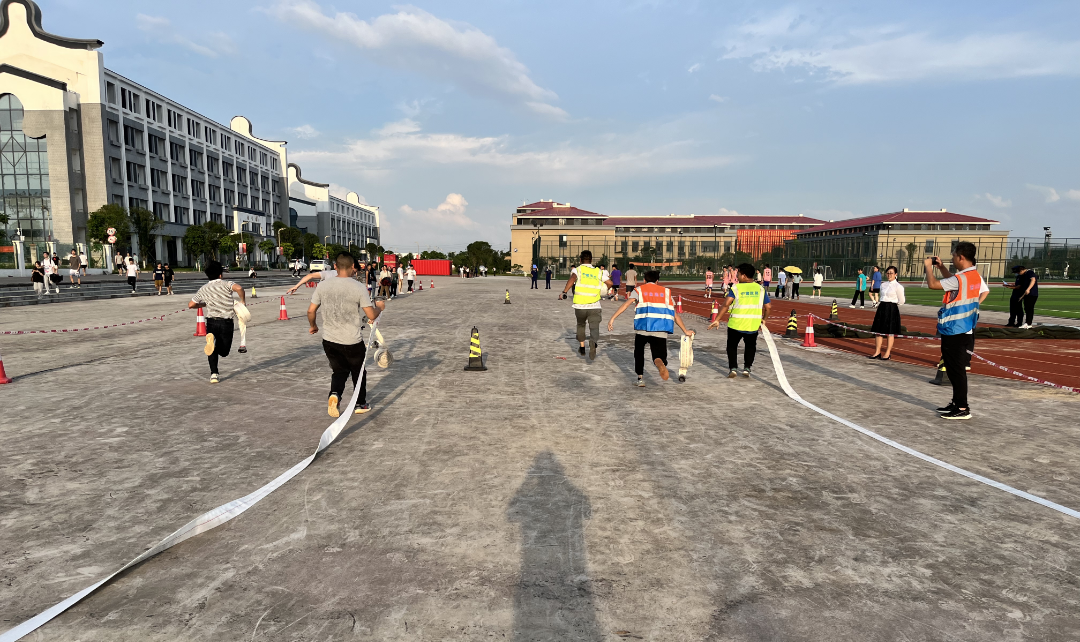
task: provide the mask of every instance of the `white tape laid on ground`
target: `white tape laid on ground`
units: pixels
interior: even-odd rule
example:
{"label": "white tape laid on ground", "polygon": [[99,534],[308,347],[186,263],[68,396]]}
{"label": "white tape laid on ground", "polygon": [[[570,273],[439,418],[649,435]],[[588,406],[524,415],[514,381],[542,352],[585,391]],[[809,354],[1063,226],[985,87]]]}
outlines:
{"label": "white tape laid on ground", "polygon": [[779,383],[786,394],[795,401],[812,410],[876,440],[922,460],[979,482],[1052,509],[1080,520],[1080,512],[963,469],[947,463],[896,442],[822,409],[806,401],[792,389],[787,379],[775,344],[770,332],[766,329],[762,334],[769,348],[771,358]]}
{"label": "white tape laid on ground", "polygon": [[[322,433],[318,447],[314,453],[259,489],[244,497],[231,501],[197,517],[113,573],[30,619],[0,635],[0,642],[14,642],[29,634],[77,603],[120,573],[179,543],[224,524],[241,514],[308,467],[315,457],[332,443],[352,418],[361,386],[356,386],[347,409]],[[366,372],[366,359],[357,382],[362,382]],[[377,320],[372,326],[372,337],[378,324]]]}

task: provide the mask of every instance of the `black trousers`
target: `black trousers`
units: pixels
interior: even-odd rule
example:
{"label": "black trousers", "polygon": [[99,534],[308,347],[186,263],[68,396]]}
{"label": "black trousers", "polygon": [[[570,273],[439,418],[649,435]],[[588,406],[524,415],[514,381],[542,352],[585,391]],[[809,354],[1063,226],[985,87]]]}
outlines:
{"label": "black trousers", "polygon": [[739,342],[741,341],[745,342],[744,359],[744,367],[748,369],[752,367],[756,354],[756,344],[758,332],[745,332],[734,330],[728,327],[727,336],[727,353],[730,370],[737,370],[737,358]]}
{"label": "black trousers", "polygon": [[544,289],[551,289],[551,280],[549,276],[547,279],[546,277],[546,288]]}
{"label": "black trousers", "polygon": [[214,334],[215,344],[214,353],[208,356],[209,367],[212,374],[219,374],[218,365],[218,361],[219,357],[225,357],[230,354],[234,331],[233,319],[206,317],[207,334]]}
{"label": "black trousers", "polygon": [[1018,326],[1024,323],[1031,324],[1033,320],[1035,304],[1039,296],[1030,294],[1025,296],[1021,290],[1014,289],[1010,298],[1010,316],[1008,324]]}
{"label": "black trousers", "polygon": [[851,303],[854,307],[857,299],[860,303],[865,308],[865,290],[857,290],[853,296]]}
{"label": "black trousers", "polygon": [[128,277],[127,278],[127,282],[133,292],[136,290],[137,277],[134,277],[130,276]]}
{"label": "black trousers", "polygon": [[639,376],[643,374],[644,366],[644,356],[646,344],[650,347],[650,352],[653,359],[659,358],[666,367],[667,363],[667,338],[650,336],[639,334],[635,334],[635,346],[634,351],[635,367],[635,371]]}
{"label": "black trousers", "polygon": [[536,277],[532,277],[530,290],[531,289],[539,289],[538,286],[537,279]]}
{"label": "black trousers", "polygon": [[407,291],[410,292],[414,292],[413,288],[414,280],[410,279],[407,282]]}
{"label": "black trousers", "polygon": [[793,283],[792,290],[793,297],[799,297],[799,293],[800,283]]}
{"label": "black trousers", "polygon": [[[332,371],[330,395],[337,395],[339,399],[343,398],[347,380],[351,377],[355,389],[358,379],[365,360],[366,348],[364,342],[348,345],[334,343],[323,340],[322,344]],[[366,403],[366,370],[360,385],[360,391],[357,402],[358,405]]]}
{"label": "black trousers", "polygon": [[953,391],[952,403],[961,408],[968,408],[968,385],[966,367],[970,362],[970,356],[967,351],[973,348],[974,339],[972,335],[961,334],[957,335],[941,335],[941,354]]}

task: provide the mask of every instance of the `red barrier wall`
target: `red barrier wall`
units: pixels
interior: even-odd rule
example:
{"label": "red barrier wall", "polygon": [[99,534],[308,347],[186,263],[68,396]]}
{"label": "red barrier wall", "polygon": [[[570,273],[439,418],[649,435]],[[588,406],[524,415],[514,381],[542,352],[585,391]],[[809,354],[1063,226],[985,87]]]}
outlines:
{"label": "red barrier wall", "polygon": [[452,261],[448,259],[444,260],[428,259],[413,259],[411,262],[412,267],[416,270],[417,275],[424,276],[450,276],[452,273]]}

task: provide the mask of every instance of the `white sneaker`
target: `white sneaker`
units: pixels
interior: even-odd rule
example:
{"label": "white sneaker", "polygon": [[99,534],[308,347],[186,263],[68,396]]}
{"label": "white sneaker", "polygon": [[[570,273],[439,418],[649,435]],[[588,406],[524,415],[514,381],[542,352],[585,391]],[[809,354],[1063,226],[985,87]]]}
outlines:
{"label": "white sneaker", "polygon": [[213,384],[217,384],[219,381],[219,375],[217,374],[212,374],[210,378],[210,383]]}
{"label": "white sneaker", "polygon": [[642,378],[638,378],[636,381],[635,386],[638,387],[645,387],[645,384]]}
{"label": "white sneaker", "polygon": [[1033,327],[1029,324],[1026,323],[1019,326],[1019,329],[1030,329]]}

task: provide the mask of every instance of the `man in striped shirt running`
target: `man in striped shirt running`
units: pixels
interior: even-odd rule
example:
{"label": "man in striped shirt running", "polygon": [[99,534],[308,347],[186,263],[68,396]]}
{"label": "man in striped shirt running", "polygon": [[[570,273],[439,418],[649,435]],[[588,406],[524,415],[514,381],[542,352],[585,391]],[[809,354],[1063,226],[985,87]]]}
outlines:
{"label": "man in striped shirt running", "polygon": [[241,304],[246,304],[243,286],[222,279],[223,269],[221,262],[211,260],[207,265],[205,272],[209,282],[200,288],[189,303],[188,308],[205,308],[207,334],[204,352],[207,356],[211,373],[210,383],[215,384],[219,382],[218,359],[229,355],[234,332],[233,321],[234,316],[233,293],[238,295]]}

